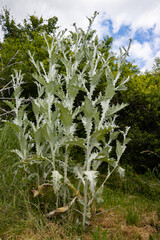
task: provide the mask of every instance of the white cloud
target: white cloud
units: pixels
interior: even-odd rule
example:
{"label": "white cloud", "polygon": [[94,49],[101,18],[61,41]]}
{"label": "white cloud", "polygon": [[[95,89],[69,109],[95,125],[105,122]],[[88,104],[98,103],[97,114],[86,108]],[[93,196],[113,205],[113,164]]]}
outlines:
{"label": "white cloud", "polygon": [[151,46],[149,42],[145,42],[142,44],[137,41],[134,41],[130,50],[130,54],[132,57],[132,58],[136,59],[136,61],[139,65],[141,67],[143,61],[144,65],[142,68],[141,71],[146,71],[144,70],[150,69],[152,68],[155,56],[154,56]]}
{"label": "white cloud", "polygon": [[160,52],[159,50],[156,54],[157,55],[155,56],[160,58]]}
{"label": "white cloud", "polygon": [[84,28],[88,25],[88,21],[86,20],[86,16],[92,16],[95,10],[100,12],[100,14],[97,18],[94,25],[99,35],[100,36],[109,34],[109,30],[108,27],[101,24],[105,19],[111,19],[113,23],[113,31],[114,33],[118,31],[122,24],[130,25],[131,31],[127,37],[118,39],[114,44],[114,47],[120,46],[127,42],[129,38],[134,36],[134,34],[137,29],[146,30],[149,28],[154,27],[154,31],[155,37],[154,41],[155,47],[153,44],[149,45],[148,43],[141,44],[137,42],[134,42],[132,47],[131,54],[133,54],[133,58],[136,57],[145,61],[147,65],[145,66],[149,66],[159,48],[160,22],[160,0],[111,0],[67,0],[26,0],[1,0],[0,3],[1,10],[3,6],[7,6],[11,11],[11,13],[18,22],[24,19],[27,14],[32,14],[45,17],[46,18],[54,16],[57,16],[59,20],[58,25],[62,26],[62,28],[67,28],[71,29],[73,23],[76,22],[78,26]]}
{"label": "white cloud", "polygon": [[130,53],[131,55],[132,53],[135,57],[136,58],[141,58],[145,60],[146,60],[151,57],[152,57],[152,51],[149,43],[145,42],[144,44],[140,44],[138,41],[134,41],[131,48]]}
{"label": "white cloud", "polygon": [[117,31],[122,24],[131,24],[132,28],[136,29],[140,27],[147,28],[151,27],[155,24],[160,20],[160,14],[159,16],[160,8],[160,4],[159,0],[140,0],[114,0],[110,1],[104,0],[66,0],[35,0],[37,1],[29,0],[15,0],[17,1],[9,0],[1,0],[0,7],[7,5],[11,10],[12,14],[19,20],[24,18],[28,14],[34,14],[34,12],[40,15],[47,17],[55,15],[59,17],[59,20],[62,25],[66,27],[70,26],[75,21],[80,24],[86,24],[88,23],[84,20],[86,16],[91,16],[95,10],[100,12],[101,14],[105,13],[108,18],[112,19],[114,27],[114,31]]}
{"label": "white cloud", "polygon": [[153,44],[153,46],[155,50],[156,51],[160,50],[160,34],[158,38],[157,35],[154,39]]}

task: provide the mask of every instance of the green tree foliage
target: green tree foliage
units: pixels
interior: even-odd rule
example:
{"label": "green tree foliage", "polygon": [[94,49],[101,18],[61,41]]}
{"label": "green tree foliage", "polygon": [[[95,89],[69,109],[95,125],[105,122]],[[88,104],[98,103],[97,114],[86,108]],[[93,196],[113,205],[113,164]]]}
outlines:
{"label": "green tree foliage", "polygon": [[160,58],[157,57],[155,60],[155,65],[154,63],[153,68],[154,74],[160,75]]}
{"label": "green tree foliage", "polygon": [[31,96],[35,94],[36,90],[33,85],[32,78],[31,74],[33,73],[34,69],[29,59],[28,50],[34,52],[35,61],[38,59],[44,62],[47,60],[47,57],[45,49],[43,49],[45,42],[41,32],[45,32],[44,31],[48,34],[52,34],[53,30],[57,27],[56,26],[58,20],[57,17],[50,18],[45,21],[42,17],[39,18],[33,15],[29,16],[28,18],[24,19],[23,24],[17,24],[14,19],[10,16],[10,12],[5,7],[0,15],[0,24],[2,28],[4,35],[4,40],[1,44],[0,54],[1,58],[0,69],[2,69],[0,78],[4,80],[1,83],[1,88],[7,83],[11,80],[11,75],[13,72],[13,67],[8,67],[15,65],[16,70],[22,70],[25,75],[24,76],[25,85],[24,88],[24,94],[27,96],[31,95]]}
{"label": "green tree foliage", "polygon": [[[152,73],[146,72],[148,73],[138,75],[134,75],[127,84],[128,89],[124,92],[122,92],[120,97],[122,101],[130,103],[129,104],[122,113],[119,118],[119,121],[124,120],[127,124],[132,126],[130,133],[131,141],[125,154],[125,162],[130,164],[140,173],[145,172],[148,168],[152,170],[160,164],[159,157],[152,153],[160,154],[160,146],[159,142],[160,132],[160,73],[157,65]],[[158,62],[156,59],[156,65]]]}
{"label": "green tree foliage", "polygon": [[44,18],[42,17],[39,18],[33,15],[29,15],[26,19],[23,20],[23,24],[17,24],[13,18],[13,17],[10,16],[10,12],[7,8],[3,8],[3,10],[0,15],[0,24],[4,33],[4,39],[11,38],[23,38],[23,35],[25,35],[30,38],[33,39],[34,39],[34,32],[36,32],[40,33],[45,31],[48,34],[52,33],[56,26],[58,20],[55,16],[46,20],[42,19]]}

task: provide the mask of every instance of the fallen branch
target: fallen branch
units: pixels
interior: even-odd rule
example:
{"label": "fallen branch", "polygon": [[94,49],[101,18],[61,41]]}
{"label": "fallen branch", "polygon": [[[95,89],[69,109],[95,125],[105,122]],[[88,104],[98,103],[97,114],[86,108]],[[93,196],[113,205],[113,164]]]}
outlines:
{"label": "fallen branch", "polygon": [[95,215],[99,215],[107,212],[111,210],[113,210],[121,206],[119,205],[113,208],[109,209],[108,209],[99,213],[93,214]]}

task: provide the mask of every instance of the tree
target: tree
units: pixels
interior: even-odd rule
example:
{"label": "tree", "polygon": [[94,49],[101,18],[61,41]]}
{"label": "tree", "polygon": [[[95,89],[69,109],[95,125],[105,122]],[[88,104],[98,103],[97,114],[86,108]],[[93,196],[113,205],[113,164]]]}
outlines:
{"label": "tree", "polygon": [[[28,73],[32,74],[34,70],[29,60],[28,50],[35,52],[35,59],[37,59],[45,61],[47,57],[44,49],[42,48],[44,44],[44,39],[41,32],[45,31],[47,34],[51,34],[56,27],[58,19],[55,17],[50,18],[46,20],[46,24],[43,18],[39,18],[35,16],[30,16],[26,19],[24,19],[24,25],[16,24],[15,20],[10,15],[10,11],[4,8],[0,16],[0,24],[4,33],[4,40],[1,44],[1,59],[3,59],[3,64],[1,60],[0,68],[4,68],[1,74],[1,78],[3,78],[3,85],[7,84],[11,79],[11,75],[13,72],[13,68],[9,68],[9,66],[6,68],[2,66],[12,65],[16,62],[20,63],[16,66],[16,70],[21,69],[26,76],[24,77],[26,85],[25,91],[25,95],[30,95],[34,94],[35,90],[33,88],[31,75]],[[17,58],[13,58],[14,55]]]}
{"label": "tree", "polygon": [[159,155],[160,153],[159,139],[160,133],[160,104],[159,106],[160,98],[160,77],[156,67],[155,72],[143,74],[134,75],[127,84],[127,90],[121,93],[119,97],[123,102],[128,102],[129,104],[121,113],[119,118],[119,122],[124,121],[128,124],[132,126],[129,135],[132,140],[128,146],[124,159],[125,164],[130,164],[139,173],[144,173],[148,169],[152,170],[159,165],[159,159],[156,155],[148,154],[148,151],[153,152]]}
{"label": "tree", "polygon": [[26,19],[23,20],[23,25],[19,23],[20,24],[16,24],[15,20],[10,16],[10,12],[7,8],[3,8],[3,10],[0,15],[0,24],[4,33],[4,39],[11,38],[22,38],[23,40],[23,34],[31,39],[35,38],[34,37],[34,33],[36,32],[41,33],[45,31],[47,34],[51,34],[56,27],[56,26],[58,19],[58,18],[54,16],[55,17],[50,18],[45,21],[42,17],[39,18],[33,15],[29,15]]}

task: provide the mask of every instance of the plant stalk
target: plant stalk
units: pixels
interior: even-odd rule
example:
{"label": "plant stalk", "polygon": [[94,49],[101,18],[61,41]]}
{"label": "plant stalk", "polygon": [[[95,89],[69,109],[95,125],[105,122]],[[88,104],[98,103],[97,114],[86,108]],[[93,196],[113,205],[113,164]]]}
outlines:
{"label": "plant stalk", "polygon": [[68,158],[69,156],[68,145],[69,147],[68,143],[65,147],[65,156],[64,171],[64,207],[66,205],[66,201],[67,193],[66,189],[67,183],[67,178],[68,164]]}
{"label": "plant stalk", "polygon": [[[87,215],[88,201],[87,195],[88,191],[88,181],[89,180],[85,179],[84,194],[84,202],[83,217],[83,227],[85,230],[86,218]],[[88,162],[90,151],[89,144],[90,146],[90,137],[88,133],[87,135],[87,144],[86,155],[84,169],[85,170],[89,171],[90,169],[89,162]]]}
{"label": "plant stalk", "polygon": [[53,145],[51,143],[50,145],[52,158],[52,165],[54,172],[55,170],[55,157],[56,149],[57,148],[53,149]]}

